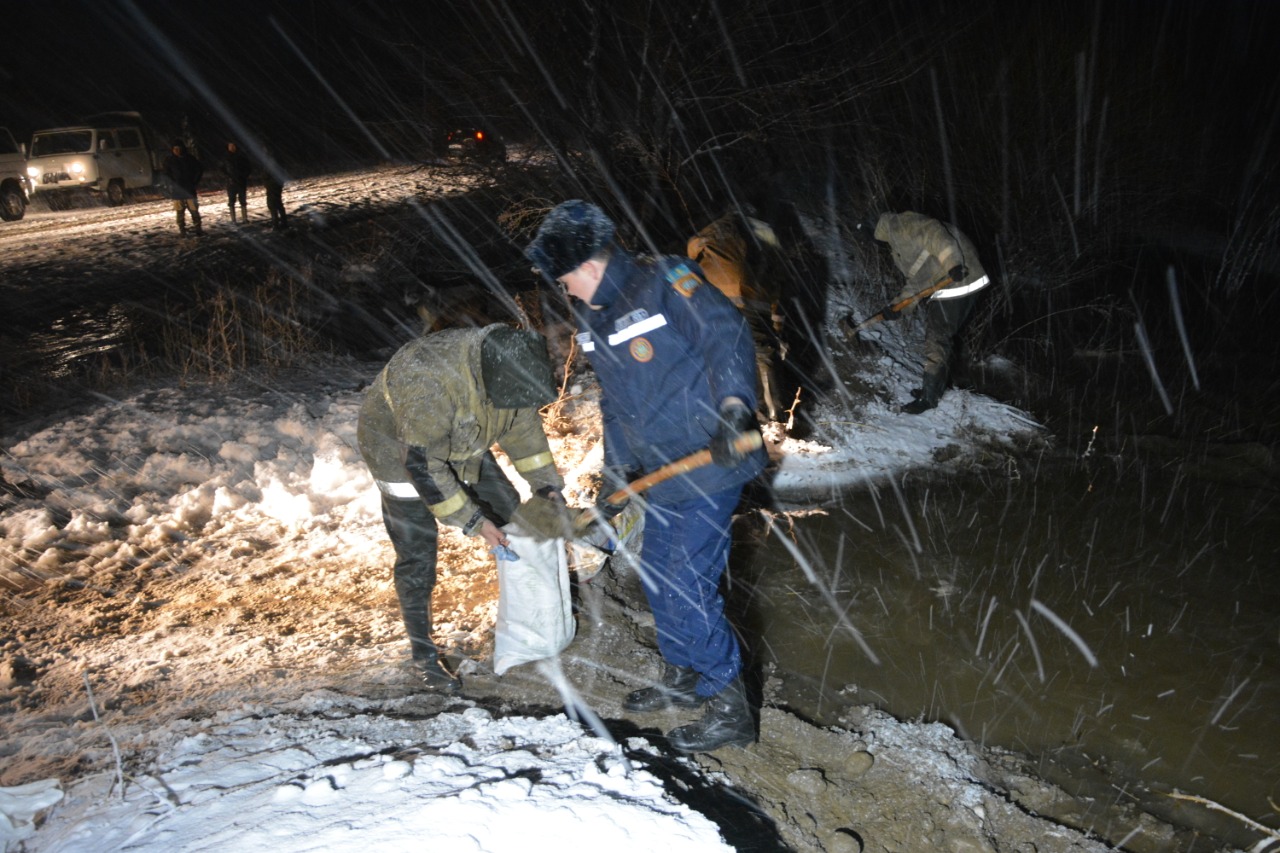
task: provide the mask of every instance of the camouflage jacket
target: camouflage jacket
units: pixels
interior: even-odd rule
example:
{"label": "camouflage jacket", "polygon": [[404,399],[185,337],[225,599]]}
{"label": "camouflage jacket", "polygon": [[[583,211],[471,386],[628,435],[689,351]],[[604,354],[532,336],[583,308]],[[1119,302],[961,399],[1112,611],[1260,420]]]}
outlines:
{"label": "camouflage jacket", "polygon": [[[483,387],[481,368],[481,343],[492,326],[478,329],[449,329],[421,337],[405,345],[391,359],[366,391],[360,413],[357,436],[360,452],[383,493],[393,497],[408,498],[420,496],[437,519],[462,528],[478,510],[461,485],[477,481],[482,457],[496,444],[509,456],[514,466],[535,490],[547,485],[563,488],[563,480],[556,469],[537,409],[500,409],[493,406]],[[419,448],[426,466],[407,465],[411,448]]]}
{"label": "camouflage jacket", "polygon": [[877,221],[874,234],[876,240],[889,243],[895,267],[906,277],[906,283],[895,302],[908,298],[928,288],[959,264],[966,270],[965,278],[936,292],[932,298],[939,299],[963,295],[981,288],[989,282],[971,240],[958,229],[951,225],[915,212],[885,213]]}

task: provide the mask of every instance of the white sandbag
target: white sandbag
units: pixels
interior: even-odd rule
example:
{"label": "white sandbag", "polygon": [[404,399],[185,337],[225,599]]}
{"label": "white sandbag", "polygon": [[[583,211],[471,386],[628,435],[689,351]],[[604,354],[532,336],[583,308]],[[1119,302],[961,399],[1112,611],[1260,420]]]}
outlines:
{"label": "white sandbag", "polygon": [[499,597],[495,634],[494,671],[499,675],[517,664],[553,657],[569,645],[575,632],[568,573],[565,543],[563,539],[540,541],[523,534],[517,526],[509,525],[504,528],[510,542],[508,550],[516,555],[516,560],[504,559],[500,554],[497,563]]}

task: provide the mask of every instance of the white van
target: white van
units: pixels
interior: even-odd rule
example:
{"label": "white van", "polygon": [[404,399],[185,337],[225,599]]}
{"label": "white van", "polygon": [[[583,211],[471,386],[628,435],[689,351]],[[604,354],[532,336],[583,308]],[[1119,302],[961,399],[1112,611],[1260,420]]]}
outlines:
{"label": "white van", "polygon": [[152,186],[154,182],[155,158],[143,127],[139,125],[120,124],[116,125],[90,125],[39,130],[34,133],[28,154],[27,167],[32,198],[42,198],[54,209],[65,208],[68,194],[89,192],[101,195],[112,206],[125,202],[127,190]]}
{"label": "white van", "polygon": [[26,174],[26,159],[24,150],[16,142],[7,128],[0,127],[0,219],[7,221],[15,221],[23,218],[27,202]]}

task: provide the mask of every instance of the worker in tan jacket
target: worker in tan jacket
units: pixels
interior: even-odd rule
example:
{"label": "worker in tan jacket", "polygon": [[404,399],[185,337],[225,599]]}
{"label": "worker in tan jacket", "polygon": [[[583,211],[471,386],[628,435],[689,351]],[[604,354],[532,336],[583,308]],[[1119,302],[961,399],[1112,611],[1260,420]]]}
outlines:
{"label": "worker in tan jacket", "polygon": [[777,265],[766,263],[767,253],[780,251],[779,241],[771,226],[760,220],[731,211],[709,224],[687,242],[687,256],[698,263],[707,281],[728,298],[743,314],[751,330],[755,350],[758,405],[762,414],[772,421],[777,421],[782,411],[777,361],[784,355],[781,344],[782,318]]}
{"label": "worker in tan jacket", "polygon": [[497,547],[509,544],[501,528],[519,511],[519,495],[500,468],[490,448],[498,444],[535,494],[534,500],[563,505],[563,479],[556,469],[538,410],[555,399],[553,373],[542,336],[499,324],[482,328],[448,329],[413,340],[395,354],[367,390],[359,416],[357,440],[362,455],[381,492],[384,522],[396,553],[394,584],[413,656],[429,686],[455,690],[457,681],[439,665],[438,651],[432,639],[431,598],[436,578],[437,520]]}
{"label": "worker in tan jacket", "polygon": [[[952,225],[915,212],[881,214],[874,228],[874,239],[888,244],[895,265],[907,280],[894,304],[907,300],[950,276],[950,283],[932,293],[927,299],[922,388],[913,391],[914,400],[901,408],[906,413],[919,414],[935,407],[946,389],[957,344],[977,299],[978,292],[990,283],[970,239]],[[884,321],[896,320],[915,309],[914,301],[901,311],[885,311]]]}

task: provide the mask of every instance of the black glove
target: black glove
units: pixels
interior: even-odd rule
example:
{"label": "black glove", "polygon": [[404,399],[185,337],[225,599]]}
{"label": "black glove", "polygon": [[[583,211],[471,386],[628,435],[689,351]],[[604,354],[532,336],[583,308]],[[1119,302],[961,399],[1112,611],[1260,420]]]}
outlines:
{"label": "black glove", "polygon": [[542,498],[564,505],[566,504],[565,498],[559,489],[552,485],[546,485],[536,490],[534,494]]}
{"label": "black glove", "polygon": [[630,504],[630,497],[617,504],[611,503],[605,499],[609,495],[602,495],[595,505],[595,509],[601,519],[607,522],[611,521],[625,509]]}
{"label": "black glove", "polygon": [[741,436],[758,427],[756,416],[753,412],[740,402],[732,402],[725,405],[720,411],[720,424],[716,434],[711,438],[710,449],[713,463],[722,467],[732,468],[747,456],[750,451],[739,451],[734,445]]}
{"label": "black glove", "polygon": [[962,265],[956,265],[949,270],[947,274],[953,283],[961,283],[967,276],[967,269]]}
{"label": "black glove", "polygon": [[897,310],[890,306],[882,310],[882,322],[896,322],[901,320],[903,315],[901,311]]}
{"label": "black glove", "polygon": [[601,478],[595,505],[595,510],[603,520],[610,521],[624,510],[630,501],[630,497],[618,504],[609,504],[606,499],[615,492],[624,488],[638,476],[637,472],[618,466],[606,466],[601,473]]}

